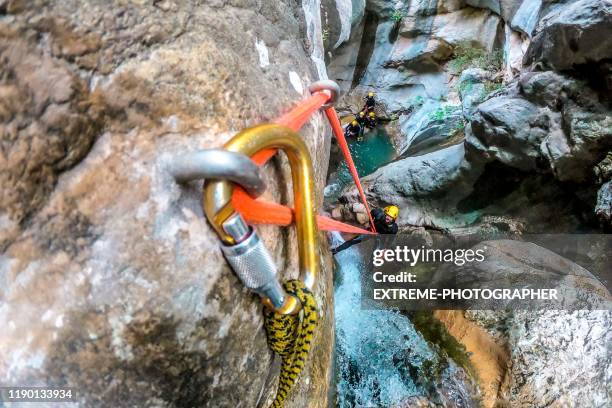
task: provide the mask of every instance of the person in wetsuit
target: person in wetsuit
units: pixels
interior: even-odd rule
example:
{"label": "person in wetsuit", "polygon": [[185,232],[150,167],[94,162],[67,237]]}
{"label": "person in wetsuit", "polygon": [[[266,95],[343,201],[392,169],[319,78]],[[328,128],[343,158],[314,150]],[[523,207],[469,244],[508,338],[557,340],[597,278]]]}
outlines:
{"label": "person in wetsuit", "polygon": [[355,115],[355,119],[362,127],[365,126],[367,119],[366,113],[363,111],[361,111]]}
{"label": "person in wetsuit", "polygon": [[346,126],[344,134],[346,138],[353,138],[351,137],[359,138],[362,131],[362,128],[357,120],[353,120],[350,124]]}
{"label": "person in wetsuit", "polygon": [[363,110],[367,112],[369,111],[373,111],[375,107],[376,104],[375,99],[375,94],[372,92],[370,92],[363,98],[365,103]]}
{"label": "person in wetsuit", "polygon": [[[371,213],[377,233],[380,234],[395,235],[398,231],[396,220],[399,214],[399,208],[394,205],[389,205],[383,209],[377,208],[373,209]],[[374,236],[375,235],[359,235],[352,239],[345,242],[337,247],[332,249],[332,254],[336,254],[348,248]]]}
{"label": "person in wetsuit", "polygon": [[366,127],[370,129],[374,129],[377,125],[377,120],[375,112],[371,111],[373,112],[369,112],[365,124]]}

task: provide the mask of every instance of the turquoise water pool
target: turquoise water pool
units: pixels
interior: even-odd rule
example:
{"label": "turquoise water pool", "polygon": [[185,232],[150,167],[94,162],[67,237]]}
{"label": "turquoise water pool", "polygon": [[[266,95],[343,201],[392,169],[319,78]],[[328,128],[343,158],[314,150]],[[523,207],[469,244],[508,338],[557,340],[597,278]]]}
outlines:
{"label": "turquoise water pool", "polygon": [[[349,148],[357,169],[360,178],[364,177],[372,173],[380,167],[392,161],[395,157],[396,153],[389,136],[383,127],[380,127],[366,132],[362,141],[358,141],[355,139],[348,139]],[[338,166],[329,170],[332,176],[328,182],[328,187],[325,194],[328,199],[335,199],[342,189],[353,182],[347,164],[341,157]]]}

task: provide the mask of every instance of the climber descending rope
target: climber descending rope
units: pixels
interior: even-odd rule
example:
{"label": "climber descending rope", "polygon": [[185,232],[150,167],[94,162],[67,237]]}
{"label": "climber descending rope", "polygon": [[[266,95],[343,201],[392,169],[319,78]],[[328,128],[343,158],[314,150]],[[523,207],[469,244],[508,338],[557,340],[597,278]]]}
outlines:
{"label": "climber descending rope", "polygon": [[[317,304],[312,293],[319,271],[318,229],[365,234],[375,234],[374,220],[370,214],[371,231],[366,230],[316,215],[314,211],[314,173],[308,149],[296,131],[322,106],[337,138],[368,214],[370,210],[337,115],[332,105],[337,96],[338,86],[331,81],[321,81],[310,86],[312,96],[278,119],[275,124],[261,125],[243,130],[224,145],[227,154],[219,155],[222,165],[216,160],[206,161],[213,153],[200,152],[184,156],[171,172],[179,180],[187,181],[199,177],[205,177],[203,210],[222,242],[221,248],[229,264],[245,286],[262,297],[265,308],[265,326],[270,348],[282,357],[282,363],[278,390],[272,406],[281,407],[304,367],[318,319]],[[261,223],[281,225],[296,224],[300,272],[300,280],[291,280],[281,286],[277,279],[276,265],[256,232],[248,223]],[[263,185],[258,170],[245,163],[245,157],[250,157],[255,164],[262,165],[274,156],[278,148],[287,154],[292,173],[295,209],[253,198],[263,192]],[[225,178],[220,170],[224,165],[227,173]]]}

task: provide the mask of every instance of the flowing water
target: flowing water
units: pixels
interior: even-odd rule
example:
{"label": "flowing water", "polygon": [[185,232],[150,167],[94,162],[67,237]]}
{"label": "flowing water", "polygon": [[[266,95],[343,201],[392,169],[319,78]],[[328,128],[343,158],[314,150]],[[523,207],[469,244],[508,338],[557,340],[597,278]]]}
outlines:
{"label": "flowing water", "polygon": [[[420,397],[445,406],[467,407],[472,406],[465,375],[451,360],[440,356],[439,352],[425,340],[415,328],[408,317],[392,310],[362,310],[361,299],[360,272],[364,269],[364,260],[360,250],[363,244],[348,249],[336,255],[337,263],[335,293],[336,351],[336,406],[342,408],[365,407],[406,407],[414,405],[414,398]],[[343,241],[338,233],[332,233],[332,246],[337,245]]]}
{"label": "flowing water", "polygon": [[[407,316],[393,310],[362,310],[360,276],[364,268],[366,243],[350,248],[336,255],[335,312],[336,334],[336,406],[342,408],[365,407],[407,407],[416,405],[415,397],[445,406],[456,407],[470,407],[472,398],[467,374],[433,344],[426,341]],[[370,174],[395,158],[395,151],[384,129],[379,128],[365,135],[364,141],[349,140],[349,147],[360,177]],[[335,201],[341,189],[353,182],[346,163],[341,159],[329,180],[326,197],[329,203]],[[332,246],[337,246],[343,241],[339,233],[331,233]]]}

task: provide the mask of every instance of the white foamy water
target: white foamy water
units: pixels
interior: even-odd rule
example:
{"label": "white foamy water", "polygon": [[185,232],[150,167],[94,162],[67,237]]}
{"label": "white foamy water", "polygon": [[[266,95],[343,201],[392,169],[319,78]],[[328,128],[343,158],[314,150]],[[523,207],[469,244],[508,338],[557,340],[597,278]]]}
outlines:
{"label": "white foamy water", "polygon": [[[359,406],[373,407],[378,406],[391,407],[399,405],[410,396],[424,394],[410,376],[410,367],[421,367],[424,361],[437,359],[433,351],[413,326],[408,318],[395,311],[383,310],[362,310],[361,305],[360,272],[363,268],[363,258],[359,251],[357,245],[336,255],[338,266],[337,274],[340,281],[335,288],[335,312],[337,355],[336,359],[337,371],[337,406],[341,408]],[[334,248],[343,241],[339,233],[332,233],[331,238]]]}

